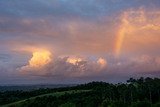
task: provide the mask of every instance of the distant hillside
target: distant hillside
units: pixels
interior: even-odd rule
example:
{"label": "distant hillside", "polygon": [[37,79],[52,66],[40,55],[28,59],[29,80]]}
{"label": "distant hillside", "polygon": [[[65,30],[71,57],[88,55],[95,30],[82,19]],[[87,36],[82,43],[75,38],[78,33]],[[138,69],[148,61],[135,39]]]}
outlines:
{"label": "distant hillside", "polygon": [[19,90],[28,91],[40,89],[53,88],[67,87],[76,86],[76,84],[39,84],[37,85],[5,85],[7,86],[3,85],[5,86],[0,86],[0,91],[14,91]]}

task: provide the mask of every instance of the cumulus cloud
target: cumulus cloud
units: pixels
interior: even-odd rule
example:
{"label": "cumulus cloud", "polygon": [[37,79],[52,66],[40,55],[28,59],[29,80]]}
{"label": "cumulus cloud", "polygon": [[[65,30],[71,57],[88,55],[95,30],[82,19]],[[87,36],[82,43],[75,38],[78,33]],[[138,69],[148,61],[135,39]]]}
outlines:
{"label": "cumulus cloud", "polygon": [[[107,69],[107,61],[104,59],[100,58],[96,60],[90,60],[87,58],[82,58],[74,56],[75,57],[71,56],[61,57],[61,56],[55,59],[51,59],[52,61],[43,65],[38,67],[34,66],[32,66],[29,62],[29,64],[24,66],[17,69],[20,73],[27,76],[27,75],[34,76],[51,77],[58,76],[70,78],[71,77],[78,77],[89,76],[93,76],[100,73],[101,71],[102,73],[104,69]],[[32,61],[32,58],[31,59]]]}
{"label": "cumulus cloud", "polygon": [[[160,58],[159,56],[141,55],[142,56],[131,57],[126,59],[126,58],[117,59],[114,56],[107,59],[105,58],[98,57],[94,59],[88,57],[70,56],[60,56],[56,58],[54,57],[51,62],[43,66],[37,68],[29,65],[26,65],[18,68],[18,75],[25,77],[41,78],[42,77],[47,79],[50,78],[53,80],[61,79],[66,80],[70,80],[79,78],[79,81],[84,81],[88,79],[95,80],[103,80],[112,81],[113,83],[113,78],[115,78],[117,82],[118,81],[122,81],[127,79],[131,77],[137,77],[146,76],[157,77],[159,76],[160,66]],[[116,77],[117,78],[119,79],[117,81]]]}

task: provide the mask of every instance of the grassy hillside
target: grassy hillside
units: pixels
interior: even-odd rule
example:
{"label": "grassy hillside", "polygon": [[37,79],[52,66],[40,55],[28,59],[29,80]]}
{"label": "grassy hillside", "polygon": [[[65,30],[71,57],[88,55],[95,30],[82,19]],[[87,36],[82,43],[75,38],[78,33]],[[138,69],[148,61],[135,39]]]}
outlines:
{"label": "grassy hillside", "polygon": [[32,100],[33,101],[37,98],[45,97],[50,96],[54,96],[58,97],[66,94],[72,94],[77,93],[88,92],[91,90],[71,90],[69,91],[57,92],[45,94],[40,95],[26,99],[14,102],[9,104],[3,105],[1,106],[4,107],[20,107],[26,102],[29,100]]}

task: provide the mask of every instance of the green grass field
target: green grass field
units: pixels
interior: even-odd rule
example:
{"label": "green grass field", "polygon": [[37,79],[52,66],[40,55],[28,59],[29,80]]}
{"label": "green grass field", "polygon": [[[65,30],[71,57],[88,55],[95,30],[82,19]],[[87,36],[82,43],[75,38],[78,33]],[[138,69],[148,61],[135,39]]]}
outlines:
{"label": "green grass field", "polygon": [[0,106],[3,107],[17,107],[21,105],[21,103],[25,102],[27,100],[33,100],[38,97],[51,96],[58,96],[56,97],[66,94],[78,93],[87,92],[91,90],[71,90],[69,91],[57,92],[45,94],[40,95],[26,99],[15,102],[8,104]]}

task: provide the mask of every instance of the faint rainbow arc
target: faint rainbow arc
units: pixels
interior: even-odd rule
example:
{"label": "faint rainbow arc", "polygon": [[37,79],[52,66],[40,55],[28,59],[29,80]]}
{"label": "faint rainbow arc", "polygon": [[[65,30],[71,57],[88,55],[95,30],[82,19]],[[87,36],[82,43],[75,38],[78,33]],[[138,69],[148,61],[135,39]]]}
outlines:
{"label": "faint rainbow arc", "polygon": [[120,56],[121,50],[124,40],[127,30],[129,23],[126,17],[126,15],[125,13],[122,19],[122,23],[116,36],[115,45],[115,56],[118,58]]}

